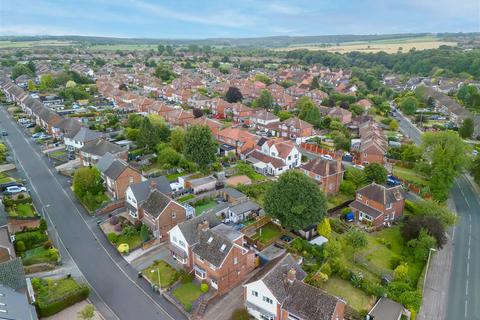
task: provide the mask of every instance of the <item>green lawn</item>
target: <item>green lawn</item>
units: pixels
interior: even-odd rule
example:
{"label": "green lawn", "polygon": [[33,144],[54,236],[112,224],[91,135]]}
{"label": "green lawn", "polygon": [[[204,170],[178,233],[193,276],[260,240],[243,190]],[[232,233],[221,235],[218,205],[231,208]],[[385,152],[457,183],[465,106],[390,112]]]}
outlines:
{"label": "green lawn", "polygon": [[177,201],[177,202],[181,202],[182,203],[194,198],[195,198],[195,195],[191,194],[189,194],[178,198]]}
{"label": "green lawn", "polygon": [[4,173],[0,173],[0,184],[4,184],[7,183],[14,181],[14,179],[9,176],[8,175]]}
{"label": "green lawn", "polygon": [[197,216],[201,214],[205,211],[214,207],[218,204],[217,203],[215,200],[211,200],[198,206],[195,206],[195,213]]}
{"label": "green lawn", "polygon": [[51,263],[55,263],[57,259],[52,259],[49,254],[49,251],[42,246],[35,248],[25,251],[22,257],[22,262],[24,266],[33,265],[33,264],[49,262]]}
{"label": "green lawn", "polygon": [[66,152],[62,150],[58,150],[56,151],[52,152],[48,155],[51,157],[56,158],[61,158],[65,156],[66,154]]}
{"label": "green lawn", "polygon": [[154,263],[142,271],[142,274],[146,277],[152,282],[158,285],[159,283],[158,270],[160,274],[161,288],[165,288],[169,287],[178,279],[179,275],[177,271],[167,263],[164,261],[155,261]]}
{"label": "green lawn", "polygon": [[8,215],[11,217],[32,217],[36,216],[36,213],[34,208],[32,204],[28,203],[23,203],[25,204],[19,204],[15,206],[15,210],[12,210],[14,209],[8,211]]}
{"label": "green lawn", "polygon": [[358,311],[365,310],[370,310],[375,302],[375,297],[369,296],[361,290],[352,286],[349,282],[341,279],[337,277],[333,276],[323,285],[323,289],[329,293],[336,296],[343,298],[351,307]]}
{"label": "green lawn", "polygon": [[40,305],[44,304],[48,304],[53,302],[62,300],[85,287],[87,285],[78,283],[72,278],[54,279],[43,278],[41,279],[35,278],[31,281],[34,288],[35,294]]}
{"label": "green lawn", "polygon": [[118,237],[117,246],[124,243],[128,244],[130,252],[141,245],[143,241],[142,240],[139,232],[138,231],[135,235],[127,237],[127,236],[120,234]]}
{"label": "green lawn", "polygon": [[186,174],[184,173],[172,173],[174,174],[170,174],[166,176],[166,177],[169,182],[173,182],[177,180],[180,177]]}
{"label": "green lawn", "polygon": [[343,193],[341,192],[340,192],[335,195],[327,197],[327,209],[330,209],[335,207],[350,200],[354,200],[354,197],[351,196]]}
{"label": "green lawn", "polygon": [[282,229],[275,224],[271,222],[258,229],[256,233],[252,238],[252,239],[257,240],[264,244],[268,244],[272,242],[281,237],[283,233]]}
{"label": "green lawn", "polygon": [[412,169],[405,168],[403,167],[395,166],[393,169],[393,174],[398,177],[402,179],[406,180],[412,183],[423,186],[427,186],[430,184],[429,183],[424,176]]}
{"label": "green lawn", "polygon": [[189,283],[183,284],[182,284],[177,288],[172,293],[175,298],[181,302],[184,306],[185,307],[186,305],[190,305],[202,295],[202,293],[200,289],[200,286],[192,282]]}

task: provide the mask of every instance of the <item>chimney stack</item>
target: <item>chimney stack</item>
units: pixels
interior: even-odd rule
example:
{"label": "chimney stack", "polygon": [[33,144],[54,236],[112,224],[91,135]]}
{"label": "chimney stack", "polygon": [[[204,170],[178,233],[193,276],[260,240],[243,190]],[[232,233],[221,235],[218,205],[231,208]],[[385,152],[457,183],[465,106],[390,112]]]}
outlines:
{"label": "chimney stack", "polygon": [[296,278],[296,269],[292,267],[288,272],[287,275],[287,281],[291,284],[293,283]]}
{"label": "chimney stack", "polygon": [[206,220],[202,221],[204,222],[199,223],[198,228],[200,230],[205,232],[206,231],[209,229],[209,222]]}
{"label": "chimney stack", "polygon": [[155,179],[151,179],[150,182],[150,187],[152,191],[156,189],[157,187],[157,183]]}

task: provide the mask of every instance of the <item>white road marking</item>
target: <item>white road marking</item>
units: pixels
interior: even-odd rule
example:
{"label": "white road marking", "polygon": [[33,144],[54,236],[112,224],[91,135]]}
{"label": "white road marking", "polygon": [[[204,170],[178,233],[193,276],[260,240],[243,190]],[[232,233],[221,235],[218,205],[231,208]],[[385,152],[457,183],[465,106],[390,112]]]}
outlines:
{"label": "white road marking", "polygon": [[467,320],[467,312],[468,304],[468,300],[465,300],[465,317]]}
{"label": "white road marking", "polygon": [[459,188],[466,203],[468,208],[470,208],[470,205],[467,199],[467,198],[464,193],[462,187],[461,189],[460,185],[457,184],[457,185]]}
{"label": "white road marking", "polygon": [[[70,196],[61,185],[56,177],[52,173],[49,168],[41,158],[40,162],[54,178],[54,180],[58,185],[63,192],[72,202],[76,212],[81,218],[96,240],[100,246],[106,253],[112,261],[128,279],[131,282],[142,292],[161,310],[167,315],[170,320],[176,320],[161,306],[141,287],[134,281],[131,278],[115,260],[108,251],[103,245],[97,237],[86,220],[78,209],[75,205],[75,203]],[[17,128],[14,124],[15,129],[22,134],[24,134]],[[34,150],[34,153],[38,154],[36,150]],[[30,179],[30,185],[33,185]],[[26,172],[22,167],[22,171]],[[18,160],[19,164],[21,162]],[[18,159],[18,157],[15,158]]]}

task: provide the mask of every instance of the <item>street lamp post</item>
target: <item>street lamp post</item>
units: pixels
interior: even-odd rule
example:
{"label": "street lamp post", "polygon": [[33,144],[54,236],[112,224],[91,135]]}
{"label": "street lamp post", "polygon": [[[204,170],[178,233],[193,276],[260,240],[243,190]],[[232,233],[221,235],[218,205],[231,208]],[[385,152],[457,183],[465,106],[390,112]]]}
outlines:
{"label": "street lamp post", "polygon": [[[160,292],[162,288],[161,285],[160,270],[159,266],[157,269],[158,280],[159,286],[159,292]],[[156,270],[151,270],[151,273],[154,273],[155,271]]]}
{"label": "street lamp post", "polygon": [[429,249],[429,253],[427,261],[426,269],[424,279],[422,293],[423,295],[423,292],[425,289],[426,282],[428,271],[432,251],[436,252],[437,250],[432,247],[432,248]]}
{"label": "street lamp post", "polygon": [[47,204],[43,206],[41,210],[42,214],[42,216],[44,219],[46,215],[45,210],[45,209],[50,207],[50,204]]}

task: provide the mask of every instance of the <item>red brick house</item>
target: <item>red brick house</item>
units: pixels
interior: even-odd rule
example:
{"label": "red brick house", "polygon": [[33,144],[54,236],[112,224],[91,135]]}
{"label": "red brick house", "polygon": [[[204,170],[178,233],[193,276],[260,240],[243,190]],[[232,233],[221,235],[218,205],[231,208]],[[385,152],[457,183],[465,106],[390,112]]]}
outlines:
{"label": "red brick house", "polygon": [[166,195],[158,191],[156,187],[152,187],[149,195],[147,199],[139,209],[138,215],[138,219],[144,223],[152,232],[155,238],[161,241],[165,241],[169,239],[168,235],[168,231],[186,219],[186,210],[183,206],[176,202]]}
{"label": "red brick house", "polygon": [[298,144],[304,142],[314,135],[314,131],[312,125],[298,118],[294,117],[274,125],[276,129],[273,130],[275,134],[283,138],[294,140]]}
{"label": "red brick house", "polygon": [[306,274],[291,255],[287,254],[279,257],[271,261],[244,284],[244,292],[245,306],[248,312],[254,319],[263,320],[267,319],[286,320],[343,320],[344,318],[346,304],[343,300],[331,295],[320,289],[307,284],[303,282]]}
{"label": "red brick house", "polygon": [[125,198],[125,193],[129,185],[141,182],[144,178],[138,170],[128,165],[126,161],[117,158],[108,152],[98,161],[97,166],[105,183],[107,193],[115,199],[117,200]]}
{"label": "red brick house", "polygon": [[373,183],[358,190],[356,194],[356,198],[350,205],[351,210],[359,221],[368,223],[376,227],[384,226],[388,225],[397,219],[403,214],[405,203],[405,198],[402,186],[388,187],[374,183]]}
{"label": "red brick house", "polygon": [[320,158],[313,159],[308,162],[300,167],[306,175],[310,177],[315,180],[319,184],[322,191],[327,195],[331,195],[339,192],[341,183],[345,172],[345,169],[341,161],[342,160],[330,160],[319,157]]}
{"label": "red brick house", "polygon": [[244,246],[244,235],[230,226],[224,224],[220,224],[210,229],[203,229],[199,236],[198,242],[193,248],[194,257],[193,260],[193,267],[196,277],[201,280],[206,282],[211,287],[217,290],[220,295],[226,293],[244,281],[255,267],[255,253]]}

